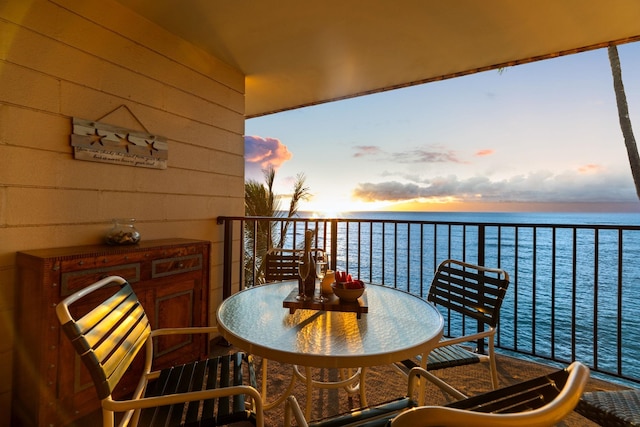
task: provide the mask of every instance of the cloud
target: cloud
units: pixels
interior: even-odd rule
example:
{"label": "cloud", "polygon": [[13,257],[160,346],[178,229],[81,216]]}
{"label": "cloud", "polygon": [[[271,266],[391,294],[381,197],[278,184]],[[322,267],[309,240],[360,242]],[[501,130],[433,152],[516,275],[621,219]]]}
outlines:
{"label": "cloud", "polygon": [[637,198],[631,177],[626,174],[611,174],[601,173],[583,174],[579,172],[567,172],[555,175],[544,170],[526,175],[519,175],[506,179],[493,181],[484,176],[477,176],[466,179],[459,179],[453,175],[432,178],[421,182],[408,182],[390,181],[378,183],[359,183],[352,194],[355,199],[368,202],[379,201],[400,202],[422,200],[439,200],[502,202],[634,202]]}
{"label": "cloud", "polygon": [[371,145],[372,146],[358,146],[354,147],[356,151],[356,153],[352,155],[356,158],[360,157],[375,156],[382,153],[382,151],[380,147]]}
{"label": "cloud", "polygon": [[252,179],[261,179],[263,170],[271,166],[276,170],[285,162],[293,158],[292,154],[284,144],[278,139],[269,137],[265,138],[257,136],[244,136],[245,150],[245,173],[247,178]]}
{"label": "cloud", "polygon": [[477,151],[475,155],[480,157],[487,156],[494,154],[494,150],[490,149],[485,149]]}
{"label": "cloud", "polygon": [[465,163],[459,159],[458,159],[454,151],[450,150],[443,150],[443,151],[423,149],[418,149],[405,152],[397,153],[393,153],[391,159],[396,162],[401,163]]}
{"label": "cloud", "polygon": [[386,152],[378,146],[370,145],[368,146],[354,146],[356,151],[353,155],[354,158],[369,157],[377,157],[379,161],[392,162],[403,164],[412,163],[466,163],[459,159],[453,150],[446,150],[440,147],[424,148],[420,148],[399,152]]}
{"label": "cloud", "polygon": [[579,173],[596,173],[600,171],[601,170],[601,166],[593,164],[588,164],[578,168]]}

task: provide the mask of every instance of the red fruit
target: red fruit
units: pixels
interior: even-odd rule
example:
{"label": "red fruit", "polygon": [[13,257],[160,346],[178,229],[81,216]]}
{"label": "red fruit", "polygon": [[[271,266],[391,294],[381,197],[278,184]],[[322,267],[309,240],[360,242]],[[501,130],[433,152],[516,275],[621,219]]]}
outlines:
{"label": "red fruit", "polygon": [[347,274],[346,277],[345,282],[352,282],[353,280],[351,274]]}
{"label": "red fruit", "polygon": [[351,282],[349,282],[345,283],[345,288],[348,289],[359,289],[364,288],[364,282],[358,279],[356,279]]}

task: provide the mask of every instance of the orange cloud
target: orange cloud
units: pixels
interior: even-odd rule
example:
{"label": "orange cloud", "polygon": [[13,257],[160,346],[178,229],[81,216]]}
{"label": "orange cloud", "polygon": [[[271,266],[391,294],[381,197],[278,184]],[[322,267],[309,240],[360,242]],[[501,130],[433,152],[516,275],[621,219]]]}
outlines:
{"label": "orange cloud", "polygon": [[579,173],[594,173],[598,172],[602,170],[602,168],[600,165],[592,164],[588,164],[578,168]]}
{"label": "orange cloud", "polygon": [[494,154],[494,150],[490,149],[485,149],[477,151],[475,155],[478,156],[486,156]]}

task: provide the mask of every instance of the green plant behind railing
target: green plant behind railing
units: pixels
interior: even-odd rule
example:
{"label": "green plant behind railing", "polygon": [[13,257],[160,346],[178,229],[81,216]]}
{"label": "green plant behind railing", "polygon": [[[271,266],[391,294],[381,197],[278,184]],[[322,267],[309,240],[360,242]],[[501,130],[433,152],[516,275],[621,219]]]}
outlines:
{"label": "green plant behind railing", "polygon": [[[245,216],[291,218],[297,215],[300,201],[307,199],[310,195],[309,190],[305,185],[305,176],[301,173],[296,176],[292,192],[288,211],[284,212],[280,209],[280,196],[274,193],[273,188],[275,180],[275,169],[271,167],[263,171],[265,180],[264,184],[254,180],[248,180],[245,184]],[[271,247],[282,247],[290,226],[290,221],[284,220],[282,227],[279,222],[251,221],[244,221],[243,239],[244,247],[244,267],[245,287],[251,286],[255,283],[262,283],[264,279],[264,273],[263,260],[266,253]]]}

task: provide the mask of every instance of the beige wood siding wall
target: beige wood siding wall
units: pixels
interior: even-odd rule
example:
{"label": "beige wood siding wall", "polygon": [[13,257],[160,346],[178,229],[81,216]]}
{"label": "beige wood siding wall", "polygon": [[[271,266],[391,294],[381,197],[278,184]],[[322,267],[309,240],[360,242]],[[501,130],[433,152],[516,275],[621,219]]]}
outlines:
{"label": "beige wood siding wall", "polygon": [[[176,237],[212,240],[210,313],[214,312],[221,295],[221,250],[222,228],[214,222],[218,215],[243,215],[244,147],[244,76],[202,51],[143,19],[113,0],[0,0],[0,426],[9,424],[13,343],[14,292],[16,285],[15,252],[23,250],[100,243],[113,217],[136,217],[143,240]],[[133,114],[122,108],[100,121],[136,130],[148,129],[150,133],[165,137],[169,145],[168,169],[164,170],[140,168],[74,160],[70,143],[72,117],[95,120],[124,104]]]}

